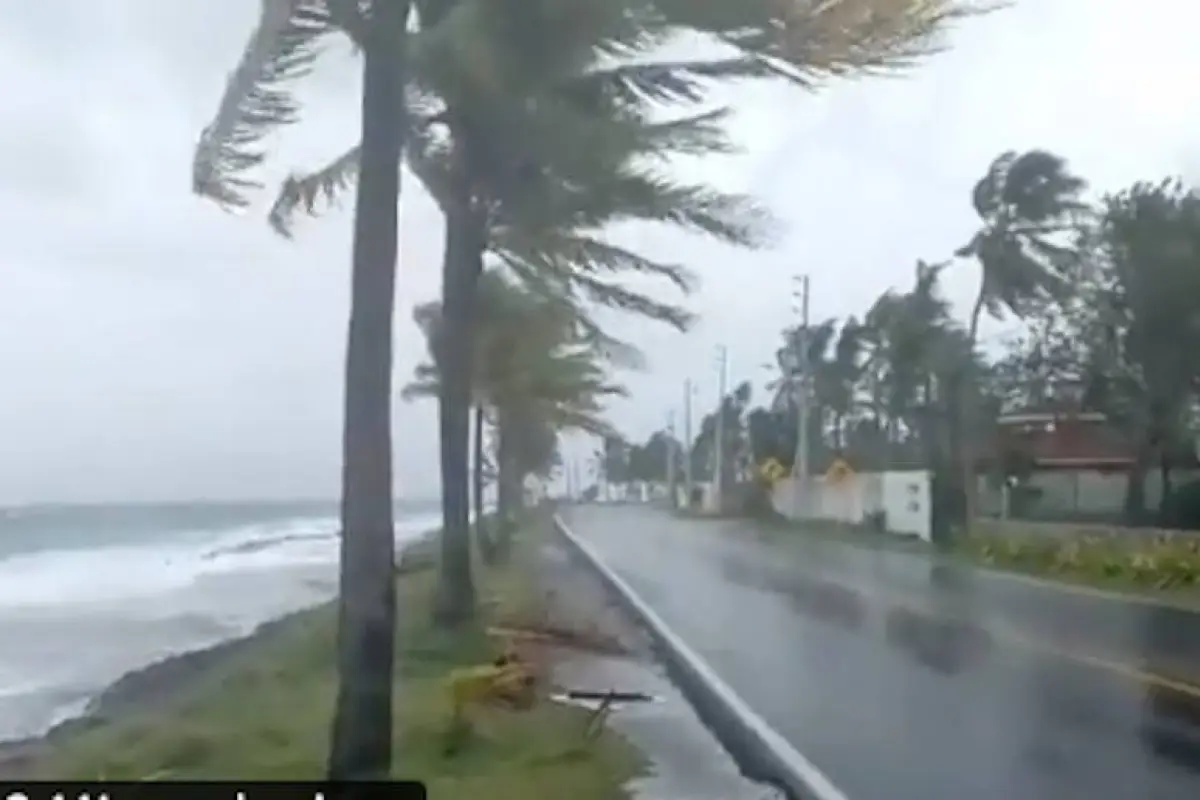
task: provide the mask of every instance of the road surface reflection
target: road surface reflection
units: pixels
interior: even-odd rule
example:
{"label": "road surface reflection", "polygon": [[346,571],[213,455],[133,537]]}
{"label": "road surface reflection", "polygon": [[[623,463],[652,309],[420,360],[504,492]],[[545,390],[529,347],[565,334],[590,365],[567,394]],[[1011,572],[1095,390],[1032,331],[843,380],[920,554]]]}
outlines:
{"label": "road surface reflection", "polygon": [[647,507],[574,507],[566,521],[771,724],[853,800],[954,800],[1200,798],[1200,692],[1185,679],[1200,674],[1200,621],[1191,613],[1058,591],[904,553],[866,551],[838,543],[787,547],[737,531],[737,523],[683,521]]}

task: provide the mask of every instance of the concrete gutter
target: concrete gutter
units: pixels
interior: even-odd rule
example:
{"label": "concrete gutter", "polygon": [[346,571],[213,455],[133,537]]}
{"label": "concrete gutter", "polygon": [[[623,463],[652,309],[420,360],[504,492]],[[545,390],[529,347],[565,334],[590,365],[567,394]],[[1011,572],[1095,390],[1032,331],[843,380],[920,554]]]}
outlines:
{"label": "concrete gutter", "polygon": [[748,778],[779,787],[793,800],[850,800],[823,773],[794,748],[743,701],[698,654],[691,649],[626,582],[602,561],[595,551],[572,532],[559,515],[555,515],[555,526],[576,553],[597,573],[616,599],[648,632],[669,672],[686,698]]}

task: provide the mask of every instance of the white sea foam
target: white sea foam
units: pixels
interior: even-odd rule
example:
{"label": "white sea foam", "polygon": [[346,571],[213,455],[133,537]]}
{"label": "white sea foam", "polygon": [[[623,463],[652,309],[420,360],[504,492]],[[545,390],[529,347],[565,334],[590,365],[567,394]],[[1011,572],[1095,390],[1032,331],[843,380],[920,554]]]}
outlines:
{"label": "white sea foam", "polygon": [[[89,698],[124,673],[170,655],[207,646],[248,632],[266,620],[330,599],[336,590],[337,520],[331,517],[292,517],[215,531],[201,531],[118,546],[26,552],[0,559],[0,740],[38,734],[53,724],[80,711]],[[400,547],[438,526],[438,516],[426,514],[397,519],[396,540]]]}
{"label": "white sea foam", "polygon": [[[72,605],[147,597],[182,589],[206,577],[232,573],[335,564],[338,545],[335,518],[290,518],[273,523],[251,525],[208,536],[189,537],[165,542],[160,540],[136,546],[119,546],[72,550],[51,550],[15,555],[0,561],[0,614],[37,607]],[[397,541],[399,545],[438,525],[436,516],[421,516],[397,522]]]}

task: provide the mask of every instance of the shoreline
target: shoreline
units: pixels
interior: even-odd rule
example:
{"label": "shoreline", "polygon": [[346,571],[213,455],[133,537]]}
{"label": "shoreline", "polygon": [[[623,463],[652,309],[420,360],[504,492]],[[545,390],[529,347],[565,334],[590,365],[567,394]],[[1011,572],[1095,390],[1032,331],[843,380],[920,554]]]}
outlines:
{"label": "shoreline", "polygon": [[[320,780],[326,773],[338,687],[335,608],[325,604],[263,625],[249,636],[168,659],[124,677],[122,690],[111,688],[95,704],[88,721],[54,729],[48,736],[11,745],[5,778],[101,781]],[[536,540],[521,535],[509,561],[479,568],[477,587],[486,598],[476,623],[450,632],[435,625],[432,613],[438,579],[436,546],[405,550],[397,569],[397,642],[391,774],[425,781],[433,798],[467,800],[487,792],[505,800],[544,795],[592,800],[628,799],[630,782],[644,773],[648,760],[639,748],[592,711],[538,691],[532,702],[514,706],[499,697],[468,698],[468,707],[457,712],[447,685],[511,652],[504,633],[515,621],[540,621],[540,596],[532,589]],[[553,692],[552,678],[521,642],[521,672],[533,677],[537,685]]]}
{"label": "shoreline", "polygon": [[[310,605],[262,622],[248,633],[205,646],[179,652],[127,670],[88,699],[83,709],[53,724],[40,734],[0,741],[0,779],[23,778],[22,771],[60,741],[112,722],[118,718],[165,708],[183,698],[208,676],[269,644],[298,624],[333,607],[335,599]],[[437,538],[437,530],[427,532],[397,547],[397,571],[402,574],[415,555],[420,561],[424,549]]]}
{"label": "shoreline", "polygon": [[183,651],[127,671],[90,698],[83,710],[56,723],[40,734],[0,742],[0,779],[21,778],[21,770],[60,740],[109,723],[120,717],[156,710],[177,701],[206,677],[271,642],[298,622],[331,607],[332,601],[306,607],[261,623],[250,633],[204,647]]}

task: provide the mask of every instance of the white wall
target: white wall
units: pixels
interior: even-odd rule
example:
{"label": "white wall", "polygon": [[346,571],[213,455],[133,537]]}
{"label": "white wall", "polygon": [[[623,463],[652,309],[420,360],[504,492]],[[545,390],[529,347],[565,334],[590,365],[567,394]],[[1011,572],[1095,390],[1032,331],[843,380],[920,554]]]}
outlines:
{"label": "white wall", "polygon": [[857,474],[840,482],[832,483],[820,478],[810,479],[805,487],[790,478],[779,481],[773,488],[772,503],[778,513],[792,520],[826,520],[860,525],[882,510],[888,532],[917,536],[926,541],[931,541],[931,502],[929,473],[925,471],[895,471],[891,472]]}

